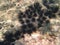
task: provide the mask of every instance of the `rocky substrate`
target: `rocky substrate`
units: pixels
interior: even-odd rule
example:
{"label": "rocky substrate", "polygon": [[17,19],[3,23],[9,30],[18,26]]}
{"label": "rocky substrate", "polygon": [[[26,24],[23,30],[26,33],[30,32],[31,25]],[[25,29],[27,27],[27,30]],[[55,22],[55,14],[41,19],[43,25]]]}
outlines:
{"label": "rocky substrate", "polygon": [[1,0],[0,3],[1,1],[0,6],[0,15],[1,13],[0,18],[0,45],[59,45],[60,43],[60,9],[59,2],[60,4],[59,0],[7,0],[9,1],[5,0]]}

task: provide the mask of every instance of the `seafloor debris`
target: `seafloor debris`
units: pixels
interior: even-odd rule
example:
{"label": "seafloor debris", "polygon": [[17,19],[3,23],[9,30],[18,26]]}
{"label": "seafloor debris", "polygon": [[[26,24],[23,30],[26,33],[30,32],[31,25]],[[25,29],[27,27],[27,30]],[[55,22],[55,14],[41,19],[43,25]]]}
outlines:
{"label": "seafloor debris", "polygon": [[28,33],[24,34],[24,39],[23,37],[20,41],[20,39],[15,41],[15,45],[22,45],[20,44],[25,45],[55,45],[55,39],[56,37],[51,35],[47,33],[47,34],[42,35],[40,31],[36,31],[36,32],[31,33],[31,35],[27,34]]}
{"label": "seafloor debris", "polygon": [[54,39],[56,38],[54,36],[50,37],[52,36],[49,36],[49,34],[45,35],[42,35],[38,32],[33,32],[31,35],[31,36],[27,34],[25,34],[25,36],[24,40],[26,44],[27,45],[55,45]]}

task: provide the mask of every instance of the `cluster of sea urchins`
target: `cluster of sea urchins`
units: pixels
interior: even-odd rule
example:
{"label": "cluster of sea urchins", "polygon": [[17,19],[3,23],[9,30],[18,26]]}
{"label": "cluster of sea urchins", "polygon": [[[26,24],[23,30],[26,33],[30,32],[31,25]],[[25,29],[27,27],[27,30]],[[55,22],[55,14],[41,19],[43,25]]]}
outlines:
{"label": "cluster of sea urchins", "polygon": [[[21,31],[20,30],[15,32],[15,34],[14,34],[10,32],[11,33],[6,33],[5,36],[5,40],[2,42],[0,42],[0,45],[14,45],[13,42],[18,39],[19,39],[19,38],[21,35],[21,33],[23,34],[27,33],[30,34],[34,31],[36,31],[36,29],[41,27],[45,25],[42,24],[48,24],[49,22],[50,21],[46,18],[48,17],[49,19],[53,18],[57,17],[56,16],[55,13],[59,10],[59,6],[52,0],[46,1],[48,0],[41,0],[43,1],[43,5],[46,6],[47,9],[45,10],[40,9],[43,7],[40,5],[41,4],[37,2],[32,5],[28,6],[28,9],[24,12],[20,12],[18,16],[18,18],[21,24],[22,24],[21,29]],[[8,30],[7,32],[9,32]]]}
{"label": "cluster of sea urchins", "polygon": [[29,8],[24,12],[20,12],[18,17],[20,22],[22,25],[21,27],[22,33],[29,33],[29,34],[33,32],[33,31],[37,31],[35,30],[41,27],[45,25],[43,24],[48,24],[49,22],[50,24],[49,19],[54,18],[56,18],[56,14],[55,14],[59,9],[58,5],[54,3],[54,2],[49,0],[50,2],[47,1],[47,0],[43,0],[43,5],[46,6],[47,9],[42,9],[42,5],[41,5],[37,2],[33,4],[35,5],[31,5],[27,7]]}

